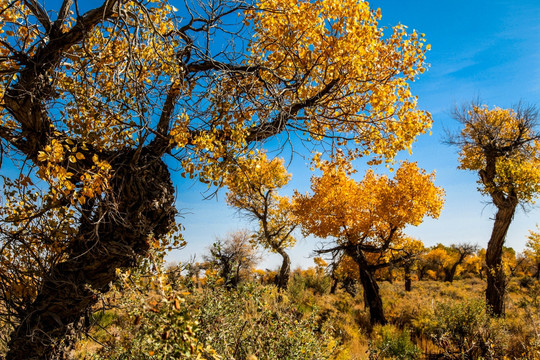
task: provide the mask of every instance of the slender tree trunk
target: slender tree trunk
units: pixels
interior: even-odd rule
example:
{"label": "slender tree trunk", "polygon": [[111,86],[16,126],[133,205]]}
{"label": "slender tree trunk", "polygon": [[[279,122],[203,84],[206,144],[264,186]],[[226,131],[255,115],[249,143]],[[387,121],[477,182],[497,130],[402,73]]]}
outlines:
{"label": "slender tree trunk", "polygon": [[418,266],[417,269],[418,280],[421,281],[424,279],[426,272],[426,267],[421,266],[423,267]]}
{"label": "slender tree trunk", "polygon": [[336,290],[337,290],[338,280],[336,278],[332,278],[332,284],[330,290],[330,294],[335,294]]}
{"label": "slender tree trunk", "polygon": [[279,248],[276,250],[282,257],[282,264],[281,266],[279,275],[276,280],[277,285],[279,289],[285,290],[288,288],[288,284],[290,275],[290,269],[291,263],[290,258],[286,252],[281,248]]}
{"label": "slender tree trunk", "polygon": [[490,240],[489,241],[486,253],[487,279],[486,300],[492,314],[496,316],[500,316],[504,315],[504,298],[506,285],[506,281],[502,261],[503,246],[507,232],[514,215],[517,204],[517,200],[513,202],[508,202],[503,206],[498,206],[498,210],[496,216]]}
{"label": "slender tree trunk", "polygon": [[330,294],[335,294],[336,291],[339,283],[339,281],[335,273],[337,265],[334,264],[331,272],[330,277],[332,281],[331,289],[330,290]]}
{"label": "slender tree trunk", "polygon": [[356,297],[357,293],[356,281],[352,278],[348,276],[343,280],[343,287],[348,294],[352,297]]}
{"label": "slender tree trunk", "polygon": [[412,276],[411,275],[411,264],[407,262],[405,262],[404,267],[404,271],[405,291],[407,291],[407,292],[411,291]]}
{"label": "slender tree trunk", "polygon": [[148,155],[137,155],[138,161],[134,160],[134,152],[125,152],[116,156],[111,162],[115,173],[110,182],[111,190],[102,198],[97,200],[93,205],[87,204],[89,218],[81,218],[78,234],[67,254],[67,259],[53,267],[44,279],[36,299],[28,306],[20,324],[11,334],[6,360],[43,359],[59,358],[63,351],[59,348],[60,340],[66,345],[75,339],[67,337],[84,316],[99,299],[99,294],[107,291],[110,283],[116,279],[116,269],[133,266],[141,255],[147,254],[152,237],[163,237],[171,228],[176,211],[174,207],[174,191],[167,167],[160,159],[152,158]]}

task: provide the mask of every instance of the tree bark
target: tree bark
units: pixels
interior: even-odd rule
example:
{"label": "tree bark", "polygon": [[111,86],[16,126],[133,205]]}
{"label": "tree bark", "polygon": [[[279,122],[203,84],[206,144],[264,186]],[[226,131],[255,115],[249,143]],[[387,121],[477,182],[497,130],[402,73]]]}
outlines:
{"label": "tree bark", "polygon": [[504,315],[504,298],[506,285],[506,281],[502,261],[502,257],[503,247],[507,232],[514,215],[517,204],[517,201],[507,201],[503,204],[499,204],[490,240],[489,241],[486,253],[487,279],[486,300],[491,312],[495,316],[500,316]]}
{"label": "tree bark", "polygon": [[411,291],[412,276],[411,275],[411,264],[407,262],[404,265],[404,271],[405,291],[407,291],[407,292]]}
{"label": "tree bark", "polygon": [[335,294],[337,289],[338,281],[336,278],[332,278],[332,284],[330,290],[330,294]]}
{"label": "tree bark", "polygon": [[176,211],[174,207],[174,190],[166,164],[160,158],[154,158],[151,154],[137,155],[139,161],[134,162],[135,151],[126,151],[109,160],[115,172],[110,182],[110,188],[105,196],[95,201],[91,209],[91,217],[80,219],[79,232],[68,253],[67,259],[53,267],[44,279],[36,299],[27,308],[26,315],[18,326],[12,333],[5,360],[44,359],[55,359],[63,352],[59,345],[62,339],[64,345],[69,345],[70,340],[67,336],[99,299],[98,294],[106,292],[110,284],[116,277],[116,269],[133,266],[139,257],[148,253],[152,239],[162,237],[171,229]]}
{"label": "tree bark", "polygon": [[371,325],[379,324],[383,325],[387,323],[384,314],[382,300],[379,292],[379,288],[373,273],[369,268],[369,265],[363,254],[359,251],[354,254],[353,258],[359,266],[359,273],[364,292],[364,297],[370,312],[370,321]]}
{"label": "tree bark", "polygon": [[456,271],[457,271],[457,267],[459,264],[459,262],[455,262],[450,269],[444,269],[445,275],[444,281],[452,283],[454,279]]}
{"label": "tree bark", "polygon": [[288,284],[290,276],[290,269],[291,263],[289,255],[281,248],[279,248],[276,250],[282,257],[282,263],[278,277],[276,279],[276,285],[277,285],[279,289],[285,290],[288,288]]}
{"label": "tree bark", "polygon": [[386,325],[386,320],[384,314],[382,300],[380,296],[379,289],[378,285],[371,271],[365,268],[360,267],[360,279],[362,283],[367,304],[369,308],[370,314],[370,322],[372,325],[379,324]]}

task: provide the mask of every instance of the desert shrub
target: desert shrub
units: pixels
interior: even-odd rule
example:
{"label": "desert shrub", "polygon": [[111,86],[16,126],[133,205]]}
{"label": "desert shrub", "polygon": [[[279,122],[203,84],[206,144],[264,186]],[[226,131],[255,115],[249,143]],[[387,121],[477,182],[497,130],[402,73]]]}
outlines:
{"label": "desert shrub", "polygon": [[217,353],[209,346],[200,341],[200,328],[184,298],[187,293],[178,288],[175,290],[166,282],[163,274],[148,274],[143,269],[138,272],[121,274],[121,280],[114,284],[113,289],[104,300],[108,305],[106,310],[96,312],[91,319],[94,324],[89,333],[88,339],[80,341],[79,348],[72,353],[74,358],[93,360],[142,360],[197,359],[216,360],[220,359]]}
{"label": "desert shrub", "polygon": [[455,303],[442,303],[436,306],[433,316],[433,321],[428,324],[431,328],[426,329],[433,339],[435,344],[443,350],[445,358],[450,359],[499,359],[503,358],[507,342],[507,335],[503,319],[492,319],[487,312],[484,301],[478,300],[471,300]]}
{"label": "desert shrub", "polygon": [[292,305],[286,295],[272,286],[263,286],[252,283],[240,284],[237,290],[228,290],[222,287],[207,287],[190,298],[192,309],[198,309],[196,317],[200,328],[199,339],[205,344],[211,345],[220,355],[227,359],[247,359],[254,356],[259,360],[282,359],[286,360],[301,359],[327,359],[337,350],[337,344],[329,331],[321,331],[318,324],[316,311],[306,318],[301,316]]}
{"label": "desert shrub", "polygon": [[420,349],[411,341],[409,330],[401,330],[392,325],[387,325],[383,326],[374,327],[374,339],[370,342],[369,353],[370,359],[393,359],[406,360],[419,359],[421,353]]}
{"label": "desert shrub", "polygon": [[320,295],[328,293],[331,287],[331,278],[323,273],[314,268],[310,268],[306,270],[295,270],[293,274],[290,286],[300,289],[304,290],[309,289],[316,295]]}
{"label": "desert shrub", "polygon": [[540,359],[540,281],[532,281],[524,290],[520,297],[516,307],[508,314],[507,319],[510,337],[509,346],[507,353],[509,357],[519,359]]}

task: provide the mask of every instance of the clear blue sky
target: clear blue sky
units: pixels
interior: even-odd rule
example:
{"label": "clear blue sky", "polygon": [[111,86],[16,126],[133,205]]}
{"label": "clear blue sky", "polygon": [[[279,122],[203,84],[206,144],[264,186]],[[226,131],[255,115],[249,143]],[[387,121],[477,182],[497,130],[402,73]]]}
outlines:
{"label": "clear blue sky", "polygon": [[[418,162],[425,170],[437,170],[436,183],[447,191],[445,208],[438,220],[428,220],[418,227],[408,229],[408,233],[422,240],[429,246],[440,242],[444,244],[467,242],[486,247],[491,231],[494,207],[486,204],[488,199],[477,193],[477,174],[457,169],[457,149],[442,144],[445,128],[456,129],[457,125],[450,115],[452,107],[479,97],[485,104],[509,107],[521,100],[540,106],[540,2],[536,0],[468,0],[437,1],[417,0],[375,0],[370,3],[373,8],[381,7],[382,17],[381,25],[388,27],[400,23],[425,34],[433,49],[427,54],[427,60],[431,65],[429,71],[421,76],[412,86],[413,91],[419,98],[420,107],[431,112],[434,122],[431,136],[421,136],[414,147],[412,156],[401,155]],[[189,245],[184,249],[170,254],[169,261],[176,262],[204,252],[217,236],[223,236],[228,232],[253,226],[246,222],[224,203],[224,191],[219,192],[218,197],[210,200],[203,200],[205,185],[178,180],[177,184],[178,196],[177,203],[183,217],[179,219],[185,227],[184,235]],[[523,249],[528,231],[540,222],[540,209],[532,206],[526,214],[523,210],[518,211],[508,233],[507,244],[519,251]],[[304,160],[296,156],[290,169],[294,178],[284,192],[290,194],[295,188],[303,192],[308,190],[310,174]],[[309,256],[317,244],[317,240],[300,238],[297,245],[291,252],[293,267],[313,265]],[[279,255],[265,254],[261,267],[276,267],[280,260]]]}

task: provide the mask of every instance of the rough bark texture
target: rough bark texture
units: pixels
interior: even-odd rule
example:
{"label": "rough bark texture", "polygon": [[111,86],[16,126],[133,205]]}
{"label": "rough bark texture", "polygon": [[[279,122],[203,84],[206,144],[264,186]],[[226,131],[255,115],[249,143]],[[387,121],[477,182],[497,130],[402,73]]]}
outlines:
{"label": "rough bark texture", "polygon": [[411,285],[412,281],[411,272],[411,264],[406,262],[404,265],[404,273],[405,287],[405,291],[411,291]]}
{"label": "rough bark texture", "polygon": [[145,154],[134,161],[135,151],[127,151],[116,156],[111,162],[116,170],[111,182],[111,187],[106,196],[94,204],[89,211],[89,217],[81,220],[77,237],[69,251],[68,258],[54,267],[46,277],[36,299],[29,307],[26,316],[12,334],[6,360],[39,359],[53,359],[58,349],[58,339],[64,339],[71,329],[98,300],[97,294],[105,292],[116,275],[116,269],[134,265],[138,257],[147,253],[152,237],[159,237],[164,235],[170,230],[176,211],[174,207],[174,191],[167,167],[160,158],[153,158],[151,154]]}
{"label": "rough bark texture", "polygon": [[368,270],[364,268],[360,268],[360,279],[362,283],[366,300],[370,311],[370,322],[372,325],[379,324],[386,325],[386,320],[384,314],[382,300],[380,296],[379,289],[378,285],[372,273]]}
{"label": "rough bark texture", "polygon": [[358,252],[354,257],[355,262],[359,265],[359,273],[364,292],[364,297],[370,312],[370,321],[371,325],[379,324],[386,325],[386,320],[384,314],[382,300],[379,292],[379,288],[373,273],[369,268],[367,261],[362,253]]}
{"label": "rough bark texture", "polygon": [[480,178],[482,182],[490,191],[493,202],[497,208],[497,212],[492,232],[486,252],[487,281],[486,300],[488,306],[494,316],[500,316],[504,314],[504,299],[506,283],[504,271],[502,265],[502,257],[503,247],[507,232],[514,215],[519,199],[513,190],[505,194],[505,193],[495,185],[496,169],[497,156],[491,151],[485,150],[486,168],[479,171]]}
{"label": "rough bark texture", "polygon": [[498,206],[498,210],[496,216],[490,240],[489,241],[486,254],[487,278],[487,283],[486,296],[487,304],[490,308],[493,315],[498,316],[503,315],[505,310],[504,305],[504,298],[506,285],[506,281],[502,263],[502,257],[503,247],[507,232],[513,217],[517,205],[517,201],[513,202],[509,202],[503,206]]}
{"label": "rough bark texture", "polygon": [[290,269],[291,263],[290,258],[286,252],[282,249],[281,248],[276,251],[282,256],[282,264],[281,266],[279,275],[277,279],[276,278],[276,283],[279,289],[287,290],[285,289],[287,289],[290,276]]}

